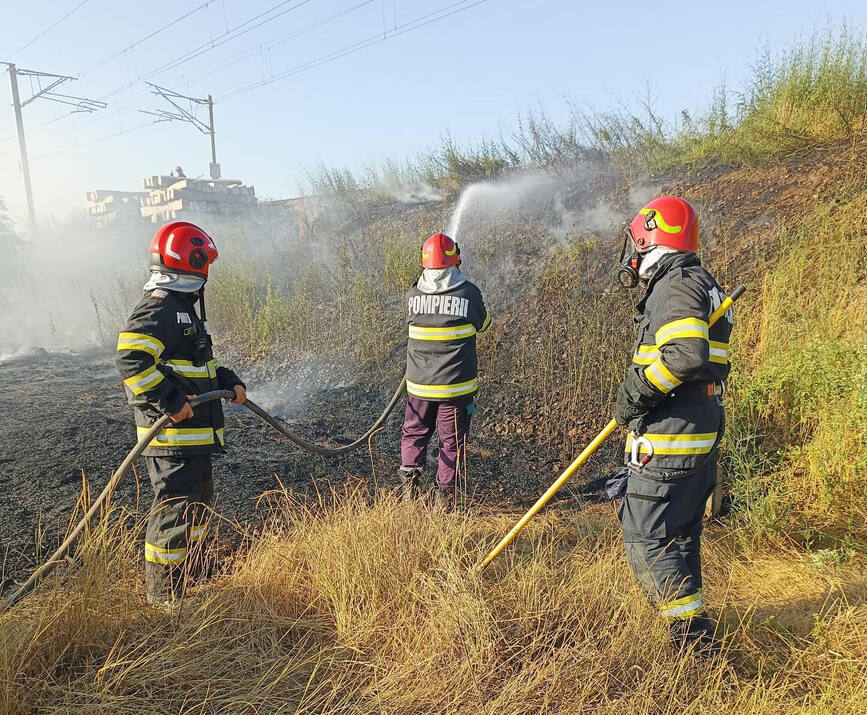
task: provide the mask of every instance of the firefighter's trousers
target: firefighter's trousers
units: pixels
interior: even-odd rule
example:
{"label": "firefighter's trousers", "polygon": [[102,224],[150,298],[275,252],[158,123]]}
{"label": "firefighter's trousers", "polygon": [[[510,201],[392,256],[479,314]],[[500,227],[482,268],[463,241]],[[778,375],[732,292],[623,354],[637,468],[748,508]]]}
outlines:
{"label": "firefighter's trousers", "polygon": [[717,481],[717,452],[715,448],[698,467],[688,473],[678,472],[651,478],[630,470],[624,497],[620,504],[620,517],[627,560],[632,572],[652,602],[658,606],[661,615],[668,620],[692,618],[704,612],[702,588],[700,541],[705,504]]}
{"label": "firefighter's trousers", "polygon": [[201,568],[202,548],[207,532],[208,511],[204,506],[210,506],[213,500],[213,490],[211,454],[183,457],[150,457],[146,459],[150,480],[155,494],[147,526],[145,541],[145,572],[148,600],[158,602],[182,595],[185,583],[194,572]]}
{"label": "firefighter's trousers", "polygon": [[435,428],[438,434],[438,463],[436,475],[436,484],[442,488],[454,486],[461,459],[465,457],[469,430],[474,408],[473,397],[468,397],[439,402],[426,400],[408,394],[402,433],[401,446],[402,469],[414,468],[422,469],[425,464],[428,445]]}

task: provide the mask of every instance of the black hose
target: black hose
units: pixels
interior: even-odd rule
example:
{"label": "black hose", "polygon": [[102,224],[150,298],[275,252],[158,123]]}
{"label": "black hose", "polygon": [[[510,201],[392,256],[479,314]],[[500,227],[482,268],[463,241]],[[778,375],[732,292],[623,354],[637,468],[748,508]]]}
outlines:
{"label": "black hose", "polygon": [[299,437],[293,433],[260,407],[248,399],[243,405],[299,447],[310,452],[327,456],[336,456],[351,452],[367,442],[370,437],[380,429],[396,405],[405,390],[406,382],[405,377],[380,416],[365,434],[349,444],[336,447],[328,447],[309,442]]}
{"label": "black hose", "polygon": [[[20,586],[4,601],[2,610],[7,610],[31,590],[58,565],[79,535],[91,521],[103,504],[108,500],[122,478],[132,464],[170,420],[169,415],[164,415],[156,421],[148,431],[136,444],[113,474],[104,489],[72,531],[54,553]],[[283,426],[273,417],[249,399],[242,404],[295,444],[303,449],[320,455],[333,456],[341,455],[356,449],[367,441],[384,423],[397,404],[406,387],[405,378],[398,387],[382,414],[365,434],[350,444],[332,448],[326,447],[309,442],[299,437]],[[220,399],[232,399],[236,396],[232,390],[218,390],[201,394],[190,400],[190,405],[194,407]]]}

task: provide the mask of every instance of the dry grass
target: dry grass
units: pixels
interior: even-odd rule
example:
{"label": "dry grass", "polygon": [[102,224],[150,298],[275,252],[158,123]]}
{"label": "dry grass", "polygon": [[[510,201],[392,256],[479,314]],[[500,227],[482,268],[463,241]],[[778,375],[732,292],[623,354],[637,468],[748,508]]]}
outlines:
{"label": "dry grass", "polygon": [[275,517],[225,564],[225,574],[193,590],[180,616],[171,621],[142,604],[136,533],[112,527],[91,536],[82,566],[0,618],[0,710],[7,713],[54,712],[160,713],[199,712],[465,713],[864,712],[867,705],[867,590],[859,564],[819,564],[796,552],[742,552],[729,535],[712,533],[707,551],[707,591],[726,641],[725,654],[708,663],[667,649],[664,628],[633,582],[622,557],[613,516],[607,509],[571,514],[551,512],[531,523],[516,545],[481,577],[469,572],[515,515],[457,515],[398,505],[384,495],[372,503],[357,493],[340,497],[328,508],[306,509],[279,493],[271,495]]}

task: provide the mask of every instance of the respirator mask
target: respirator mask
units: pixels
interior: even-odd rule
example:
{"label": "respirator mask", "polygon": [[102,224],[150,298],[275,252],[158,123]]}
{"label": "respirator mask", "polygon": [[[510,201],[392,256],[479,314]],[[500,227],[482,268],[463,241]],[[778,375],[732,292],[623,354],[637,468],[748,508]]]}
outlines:
{"label": "respirator mask", "polygon": [[625,288],[630,289],[637,286],[640,278],[639,271],[642,259],[642,255],[635,247],[631,228],[627,226],[624,237],[619,259],[619,267],[617,273],[618,282]]}

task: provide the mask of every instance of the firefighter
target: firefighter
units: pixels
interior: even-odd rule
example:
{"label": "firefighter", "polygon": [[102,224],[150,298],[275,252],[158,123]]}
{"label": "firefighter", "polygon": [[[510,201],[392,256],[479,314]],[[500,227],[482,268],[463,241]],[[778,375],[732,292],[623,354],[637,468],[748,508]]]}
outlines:
{"label": "firefighter", "polygon": [[438,463],[433,493],[434,501],[444,507],[453,503],[458,466],[465,453],[471,419],[474,412],[474,396],[478,389],[476,334],[487,329],[491,321],[478,286],[466,279],[460,269],[461,259],[458,244],[445,234],[437,233],[426,240],[422,249],[422,274],[407,294],[408,347],[407,352],[407,401],[401,441],[401,464],[400,473],[403,499],[407,501],[418,497],[428,445],[435,427],[438,433]]}
{"label": "firefighter", "polygon": [[[139,439],[162,415],[169,415],[173,424],[160,432],[144,453],[154,496],[145,537],[145,573],[147,602],[172,611],[177,610],[190,569],[201,556],[201,548],[207,532],[206,508],[213,500],[211,455],[224,449],[223,409],[218,400],[192,408],[189,401],[195,395],[218,389],[234,391],[236,404],[246,400],[245,386],[234,373],[214,360],[211,339],[205,326],[204,286],[210,265],[219,255],[212,239],[199,227],[187,222],[172,222],[157,230],[150,244],[150,278],[144,287],[144,293],[118,338],[116,364],[132,406]],[[201,315],[195,311],[199,302]]]}
{"label": "firefighter", "polygon": [[705,613],[701,570],[700,539],[705,503],[717,481],[718,446],[724,430],[722,394],[729,371],[729,341],[733,318],[731,310],[709,329],[708,317],[725,299],[723,291],[695,254],[699,244],[698,218],[691,204],[679,197],[663,196],[644,206],[627,229],[619,275],[622,284],[633,287],[639,283],[646,291],[637,306],[638,335],[629,369],[617,393],[615,412],[616,423],[628,427],[625,466],[619,481],[619,512],[627,560],[634,576],[669,624],[672,643],[678,646],[694,644],[701,649],[714,647],[713,626]]}

